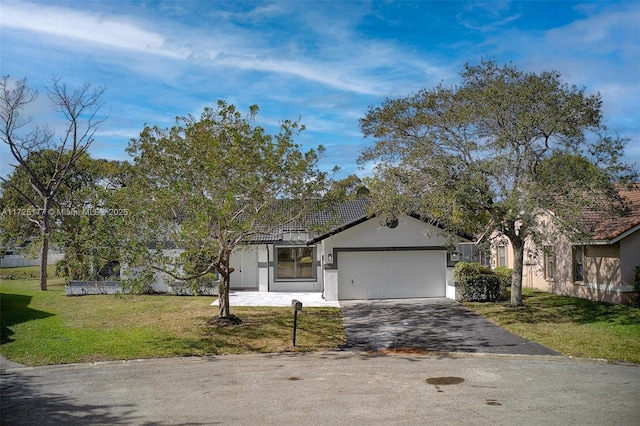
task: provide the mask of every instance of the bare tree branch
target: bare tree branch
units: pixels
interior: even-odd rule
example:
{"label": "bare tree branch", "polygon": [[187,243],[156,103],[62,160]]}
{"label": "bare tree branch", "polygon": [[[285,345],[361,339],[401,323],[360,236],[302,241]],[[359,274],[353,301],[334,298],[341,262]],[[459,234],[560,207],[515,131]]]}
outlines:
{"label": "bare tree branch", "polygon": [[[2,122],[0,129],[0,140],[6,144],[17,163],[14,168],[20,167],[28,174],[30,183],[40,197],[39,201],[34,200],[18,188],[14,188],[29,203],[43,212],[37,222],[41,230],[42,244],[40,276],[40,288],[46,290],[46,268],[50,213],[49,211],[61,186],[67,177],[72,166],[89,149],[98,126],[107,118],[99,118],[99,113],[104,104],[102,97],[105,91],[103,87],[95,88],[89,83],[85,83],[79,88],[71,89],[57,77],[52,77],[48,89],[48,96],[55,111],[61,113],[67,121],[67,126],[57,144],[53,142],[54,132],[47,126],[36,126],[26,132],[21,132],[33,119],[21,116],[25,109],[37,99],[38,92],[26,86],[26,79],[18,80],[11,89],[8,76],[4,76],[1,81],[0,118]],[[45,176],[31,164],[32,156],[38,156],[51,166],[51,172]]]}

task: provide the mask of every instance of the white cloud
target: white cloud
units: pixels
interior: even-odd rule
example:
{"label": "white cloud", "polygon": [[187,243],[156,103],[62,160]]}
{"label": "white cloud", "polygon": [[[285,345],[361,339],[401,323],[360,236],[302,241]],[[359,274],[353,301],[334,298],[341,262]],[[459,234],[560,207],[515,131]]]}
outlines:
{"label": "white cloud", "polygon": [[123,128],[111,129],[113,128],[107,128],[105,129],[101,129],[95,132],[95,138],[113,138],[128,139],[136,137],[140,135],[142,128],[129,129]]}
{"label": "white cloud", "polygon": [[[289,76],[325,86],[336,90],[369,95],[394,93],[399,89],[389,75],[389,69],[400,67],[405,76],[417,80],[426,72],[437,79],[445,73],[393,42],[369,40],[354,31],[352,25],[359,20],[364,12],[360,10],[337,17],[311,8],[285,9],[283,3],[262,5],[241,13],[216,12],[212,26],[197,25],[186,27],[184,23],[151,21],[146,22],[142,16],[132,17],[30,3],[7,3],[3,5],[2,29],[20,30],[55,37],[63,48],[91,55],[100,60],[118,64],[141,74],[148,74],[155,79],[177,81],[189,66],[200,66],[214,70],[231,69]],[[292,37],[284,41],[267,25],[256,29],[234,24],[240,20],[254,22],[264,19],[296,14],[297,25],[314,34]],[[88,45],[111,50],[101,53],[87,49]],[[136,56],[131,53],[145,53],[158,58]]]}
{"label": "white cloud", "polygon": [[78,42],[96,44],[113,49],[122,49],[159,55],[177,59],[185,57],[185,53],[169,46],[165,37],[161,34],[143,29],[136,24],[125,19],[111,16],[107,17],[94,13],[28,3],[6,2],[2,5],[2,27],[51,35],[74,40]]}

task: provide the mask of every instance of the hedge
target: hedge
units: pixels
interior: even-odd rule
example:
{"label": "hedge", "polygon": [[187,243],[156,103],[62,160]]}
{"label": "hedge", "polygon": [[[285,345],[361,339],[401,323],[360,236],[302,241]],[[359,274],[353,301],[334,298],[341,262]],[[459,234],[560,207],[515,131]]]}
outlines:
{"label": "hedge", "polygon": [[499,275],[493,272],[490,268],[474,262],[458,262],[454,269],[454,276],[461,300],[466,301],[474,301],[481,302],[498,300],[501,294],[501,284],[503,281]]}

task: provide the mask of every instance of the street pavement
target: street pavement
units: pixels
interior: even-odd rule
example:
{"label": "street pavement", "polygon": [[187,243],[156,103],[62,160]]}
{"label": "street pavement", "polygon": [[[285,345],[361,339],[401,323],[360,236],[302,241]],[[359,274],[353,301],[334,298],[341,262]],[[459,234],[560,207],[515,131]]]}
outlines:
{"label": "street pavement", "polygon": [[159,359],[8,369],[0,377],[0,424],[110,425],[279,425],[283,424],[330,425],[634,425],[640,424],[640,367],[636,365],[615,365],[595,360],[581,360],[555,356],[453,354],[443,352],[436,355],[395,355],[371,354],[361,350],[315,353],[230,355],[199,358]]}

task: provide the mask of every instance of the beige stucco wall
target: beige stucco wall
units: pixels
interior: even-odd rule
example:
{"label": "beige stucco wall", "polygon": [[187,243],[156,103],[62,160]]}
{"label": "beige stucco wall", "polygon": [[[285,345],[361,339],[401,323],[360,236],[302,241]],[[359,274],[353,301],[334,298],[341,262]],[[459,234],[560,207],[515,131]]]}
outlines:
{"label": "beige stucco wall", "polygon": [[610,245],[598,245],[585,247],[585,280],[587,283],[611,285],[618,286],[622,284],[621,278],[620,245],[617,243]]}
{"label": "beige stucco wall", "polygon": [[635,266],[640,266],[640,230],[638,230],[621,240],[619,244],[620,246],[621,278],[623,285],[633,286]]}
{"label": "beige stucco wall", "polygon": [[[574,283],[572,243],[566,238],[560,238],[552,244],[556,253],[556,266],[554,279],[546,279],[544,272],[544,254],[542,250],[537,248],[531,241],[527,241],[525,252],[525,260],[523,270],[523,288],[533,288],[558,294],[566,295],[613,303],[631,303],[634,294],[628,291],[632,289],[635,265],[640,265],[640,230],[613,244],[586,245],[584,252],[584,281]],[[508,266],[513,268],[513,249],[507,239],[508,249]]]}

